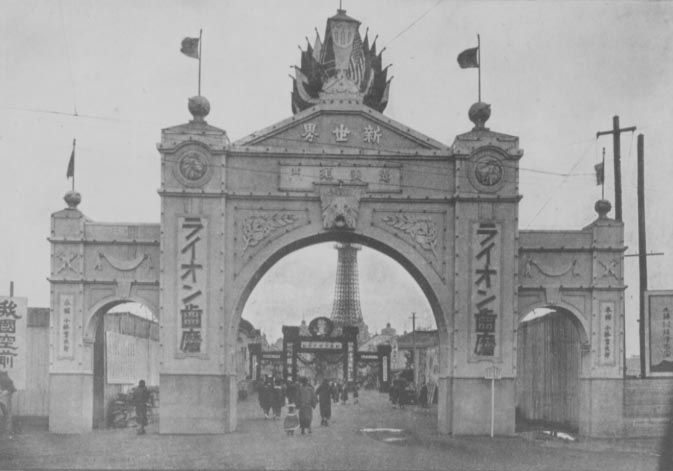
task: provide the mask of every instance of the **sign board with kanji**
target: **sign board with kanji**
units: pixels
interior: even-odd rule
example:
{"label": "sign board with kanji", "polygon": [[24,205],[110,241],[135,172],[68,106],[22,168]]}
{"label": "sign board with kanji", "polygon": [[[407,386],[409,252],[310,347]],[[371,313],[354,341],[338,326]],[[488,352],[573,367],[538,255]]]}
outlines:
{"label": "sign board with kanji", "polygon": [[673,291],[646,291],[645,327],[646,371],[646,376],[673,376]]}
{"label": "sign board with kanji", "polygon": [[16,389],[20,390],[25,389],[27,350],[27,298],[15,297],[0,297],[0,371],[6,371],[13,382]]}

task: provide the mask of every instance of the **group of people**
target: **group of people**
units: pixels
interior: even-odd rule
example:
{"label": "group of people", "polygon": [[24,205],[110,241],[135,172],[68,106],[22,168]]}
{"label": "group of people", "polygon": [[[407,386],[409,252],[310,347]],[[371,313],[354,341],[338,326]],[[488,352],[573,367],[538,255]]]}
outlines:
{"label": "group of people", "polygon": [[260,406],[264,413],[265,419],[279,420],[282,408],[285,404],[286,396],[289,403],[294,403],[296,400],[296,386],[292,384],[286,385],[278,378],[267,378],[260,386],[258,390],[258,397]]}
{"label": "group of people", "polygon": [[267,376],[258,388],[258,397],[260,406],[266,419],[276,420],[280,418],[282,408],[288,403],[288,411],[284,421],[284,428],[288,435],[293,435],[295,430],[300,429],[301,434],[311,433],[311,427],[313,410],[318,404],[321,418],[321,426],[328,426],[331,418],[331,411],[332,403],[338,403],[340,399],[342,403],[347,405],[350,391],[356,405],[360,395],[356,384],[348,386],[335,381],[329,382],[326,378],[315,390],[306,378],[301,378],[298,384],[290,382],[286,385],[280,378],[273,379]]}
{"label": "group of people", "polygon": [[403,378],[397,378],[392,381],[389,390],[389,398],[394,408],[404,409],[406,405],[410,404],[416,400],[421,407],[425,408],[429,407],[428,387],[427,383],[423,382],[417,397],[414,389],[410,387],[408,382]]}

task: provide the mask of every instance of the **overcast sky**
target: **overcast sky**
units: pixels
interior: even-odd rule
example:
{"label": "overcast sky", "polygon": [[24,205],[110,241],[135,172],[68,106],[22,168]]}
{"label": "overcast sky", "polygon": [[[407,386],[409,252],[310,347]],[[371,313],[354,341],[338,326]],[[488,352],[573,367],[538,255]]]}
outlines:
{"label": "overcast sky", "polygon": [[[196,93],[197,62],[179,53],[180,41],[204,28],[202,91],[213,107],[208,122],[226,130],[233,141],[290,116],[290,66],[299,63],[298,45],[314,39],[316,26],[323,37],[326,18],[334,14],[339,1],[166,1],[0,0],[0,154],[4,171],[0,194],[4,229],[0,233],[0,293],[7,293],[10,279],[15,281],[17,295],[28,296],[31,307],[49,305],[49,214],[65,207],[61,197],[70,188],[65,173],[73,137],[77,137],[77,188],[84,198],[80,208],[92,220],[116,222],[159,222],[159,155],[156,148],[161,128],[187,122],[186,99]],[[603,145],[612,156],[611,138],[595,139],[595,132],[612,128],[612,116],[619,113],[622,126],[635,126],[646,135],[648,248],[667,254],[649,259],[650,288],[673,288],[673,216],[673,193],[668,188],[673,169],[671,152],[673,121],[673,4],[669,2],[557,2],[348,1],[343,7],[378,39],[379,47],[386,46],[384,64],[392,63],[393,81],[386,115],[449,145],[455,135],[471,129],[466,110],[476,99],[476,70],[461,70],[455,61],[459,51],[476,45],[476,33],[482,34],[483,99],[492,105],[491,129],[520,136],[522,146],[520,228],[578,229],[594,220],[593,204],[600,194],[592,173]],[[260,283],[246,306],[245,316],[276,338],[281,324],[309,320],[315,312],[330,313],[337,254],[330,243],[294,253],[278,263]],[[401,330],[410,328],[409,314],[414,309],[431,324],[429,306],[410,276],[392,260],[366,249],[360,255],[364,319],[377,331],[389,320]],[[637,249],[636,204],[636,138],[626,133],[622,138],[626,242],[631,253]],[[626,260],[628,352],[637,353],[637,258]],[[613,200],[612,171],[608,160],[606,198]],[[299,295],[309,285],[324,303]]]}

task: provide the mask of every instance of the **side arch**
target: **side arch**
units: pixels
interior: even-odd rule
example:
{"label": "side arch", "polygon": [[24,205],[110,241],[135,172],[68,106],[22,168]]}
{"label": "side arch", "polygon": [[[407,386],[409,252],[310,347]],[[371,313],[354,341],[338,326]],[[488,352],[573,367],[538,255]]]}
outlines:
{"label": "side arch", "polygon": [[158,306],[153,302],[144,297],[136,295],[127,297],[109,296],[98,301],[87,309],[83,324],[83,342],[88,343],[93,343],[95,339],[96,328],[99,320],[96,316],[102,311],[106,311],[118,305],[126,303],[138,303],[148,307],[156,319],[160,319]]}
{"label": "side arch", "polygon": [[589,333],[591,332],[589,322],[583,314],[574,306],[564,301],[560,301],[553,304],[541,301],[537,301],[524,306],[520,305],[517,315],[517,329],[524,317],[529,313],[536,309],[544,308],[551,309],[559,308],[570,313],[582,328],[580,331],[580,335],[582,342],[586,344],[590,343],[589,338]]}

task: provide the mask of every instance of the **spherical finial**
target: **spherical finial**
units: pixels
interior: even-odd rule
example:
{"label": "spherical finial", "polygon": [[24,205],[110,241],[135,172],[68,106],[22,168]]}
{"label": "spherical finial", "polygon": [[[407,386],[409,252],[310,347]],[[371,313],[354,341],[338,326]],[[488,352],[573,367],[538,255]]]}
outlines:
{"label": "spherical finial", "polygon": [[69,191],[64,195],[64,200],[67,204],[68,205],[68,209],[76,209],[82,198],[80,193],[75,191]]}
{"label": "spherical finial", "polygon": [[482,102],[478,102],[473,104],[470,108],[468,112],[469,119],[475,124],[475,130],[486,130],[485,125],[486,121],[489,119],[491,112],[490,104]]}
{"label": "spherical finial", "polygon": [[210,104],[208,100],[204,97],[199,95],[189,98],[188,103],[188,108],[190,112],[193,116],[195,122],[205,122],[204,118],[209,114],[210,110]]}
{"label": "spherical finial", "polygon": [[611,204],[608,200],[602,199],[598,200],[595,204],[595,209],[599,216],[599,219],[607,219],[607,214],[611,209],[612,208]]}

